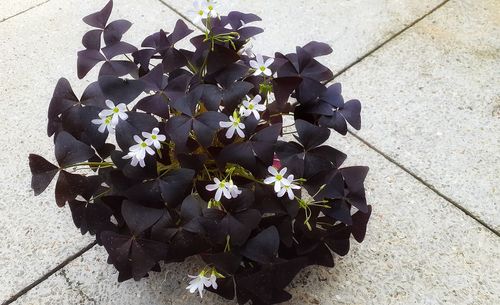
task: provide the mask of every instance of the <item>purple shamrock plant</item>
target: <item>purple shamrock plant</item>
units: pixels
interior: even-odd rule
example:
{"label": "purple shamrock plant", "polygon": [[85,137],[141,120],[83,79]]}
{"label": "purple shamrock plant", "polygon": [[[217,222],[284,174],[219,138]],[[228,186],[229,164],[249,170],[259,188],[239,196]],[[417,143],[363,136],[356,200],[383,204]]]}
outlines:
{"label": "purple shamrock plant", "polygon": [[[139,49],[121,39],[132,24],[124,19],[108,22],[113,6],[112,0],[100,11],[83,18],[84,22],[93,27],[82,39],[84,50],[78,52],[78,78],[83,78],[100,64],[98,79],[87,87],[79,99],[64,77],[57,83],[48,111],[48,137],[54,136],[56,165],[35,154],[28,156],[35,196],[42,193],[56,176],[55,199],[58,206],[69,205],[75,225],[85,234],[90,233],[109,253],[108,261],[119,271],[118,281],[143,279],[152,271],[160,272],[160,263],[182,262],[188,257],[198,255],[205,263],[198,275],[192,276],[187,289],[200,294],[206,289],[228,299],[237,298],[238,304],[274,304],[286,301],[292,297],[285,289],[299,271],[309,265],[334,266],[334,253],[343,256],[349,251],[351,234],[358,243],[364,239],[371,208],[366,201],[363,183],[368,171],[367,167],[340,167],[347,155],[325,144],[333,130],[345,136],[348,125],[360,129],[360,101],[343,101],[340,84],[326,85],[334,73],[315,59],[333,52],[327,44],[313,41],[289,54],[275,53],[274,58],[255,54],[248,45],[251,38],[264,31],[250,24],[260,20],[255,14],[231,12],[226,16],[219,15],[212,0],[196,2],[193,18],[204,29],[198,36],[180,19],[170,34],[162,30],[145,38]],[[191,50],[178,48],[176,44],[190,36]],[[283,121],[287,115],[293,124],[284,128]],[[294,140],[287,140],[284,134],[293,134]]]}

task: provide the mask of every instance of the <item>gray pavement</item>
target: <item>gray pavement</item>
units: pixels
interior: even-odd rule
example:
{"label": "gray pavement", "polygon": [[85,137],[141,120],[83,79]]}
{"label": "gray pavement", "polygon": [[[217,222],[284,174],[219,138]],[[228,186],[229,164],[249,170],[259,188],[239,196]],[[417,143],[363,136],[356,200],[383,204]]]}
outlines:
{"label": "gray pavement", "polygon": [[[296,296],[291,304],[500,304],[500,299],[500,114],[500,35],[500,1],[388,1],[295,0],[279,1],[220,1],[227,11],[235,9],[260,14],[266,32],[254,42],[255,48],[265,54],[276,50],[286,52],[313,39],[331,43],[334,53],[322,61],[339,74],[346,97],[359,98],[363,104],[363,130],[345,138],[332,136],[331,143],[348,154],[350,164],[363,164],[371,167],[367,183],[368,200],[375,207],[365,242],[355,246],[346,257],[338,260],[335,269],[310,268],[301,273],[289,289]],[[15,304],[231,304],[209,294],[201,301],[185,292],[186,274],[197,269],[198,260],[193,259],[183,264],[167,266],[168,270],[138,282],[116,283],[116,271],[107,264],[105,249],[95,247],[72,260],[73,256],[92,241],[88,236],[81,236],[74,226],[68,209],[57,209],[53,197],[53,184],[42,196],[34,197],[29,187],[30,176],[27,160],[28,153],[33,152],[53,158],[51,142],[45,135],[46,111],[55,82],[61,75],[69,79],[78,95],[87,83],[76,79],[76,56],[82,34],[88,29],[80,18],[104,6],[105,0],[80,1],[76,0],[23,1],[1,0],[0,5],[0,46],[4,52],[0,58],[0,121],[4,130],[0,163],[0,231],[3,235],[0,250],[0,303],[19,296]],[[128,18],[135,24],[125,38],[134,44],[161,27],[168,30],[193,1],[153,0],[116,0],[112,18]],[[58,265],[70,262],[59,271]]]}

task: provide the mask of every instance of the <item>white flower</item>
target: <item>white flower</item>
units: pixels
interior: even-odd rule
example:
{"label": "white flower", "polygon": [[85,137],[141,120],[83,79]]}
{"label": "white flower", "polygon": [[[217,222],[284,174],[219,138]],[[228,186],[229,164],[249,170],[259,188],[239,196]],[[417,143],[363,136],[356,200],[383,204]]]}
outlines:
{"label": "white flower", "polygon": [[247,44],[245,47],[238,52],[241,55],[245,55],[250,58],[256,57],[255,56],[255,54],[253,52],[253,48],[252,44]]}
{"label": "white flower", "polygon": [[123,156],[123,159],[132,159],[131,161],[131,165],[135,167],[138,163],[141,167],[145,167],[145,164],[144,157],[140,157],[139,153],[130,151],[127,155]]}
{"label": "white flower", "polygon": [[230,191],[228,187],[229,184],[224,180],[220,181],[218,178],[214,178],[214,184],[210,184],[205,187],[207,191],[215,191],[216,189],[215,199],[216,201],[220,201],[223,194],[228,200],[232,198]]}
{"label": "white flower", "polygon": [[188,12],[190,13],[193,23],[198,24],[202,24],[202,20],[206,18],[207,18],[207,13],[208,9],[207,2],[206,0],[198,0],[193,3],[193,9]]}
{"label": "white flower", "polygon": [[270,58],[265,61],[264,60],[262,55],[258,54],[256,56],[256,60],[252,60],[249,62],[251,67],[257,70],[255,72],[253,75],[256,76],[262,74],[266,75],[267,76],[271,76],[272,74],[271,68],[270,70],[269,67],[274,61],[274,59]]}
{"label": "white flower", "polygon": [[147,143],[149,143],[149,145],[153,144],[153,145],[156,149],[160,149],[161,147],[161,142],[165,141],[166,140],[166,136],[162,134],[159,134],[159,128],[154,128],[151,133],[146,132],[142,132],[142,136],[145,138]]}
{"label": "white flower", "polygon": [[244,132],[241,130],[245,129],[245,124],[241,123],[240,118],[237,113],[236,111],[235,111],[232,116],[229,117],[230,121],[221,122],[219,123],[220,127],[224,128],[228,128],[228,129],[225,135],[227,139],[231,139],[236,131],[238,135],[242,138],[246,137],[245,136]]}
{"label": "white flower", "polygon": [[148,140],[142,140],[139,136],[135,135],[133,138],[137,144],[130,147],[129,150],[128,154],[125,156],[121,158],[126,159],[132,159],[131,164],[132,166],[136,166],[139,163],[141,167],[145,167],[145,163],[144,160],[146,156],[146,153],[153,155],[155,154],[154,150],[150,147],[149,146],[153,143]]}
{"label": "white flower", "polygon": [[[213,285],[212,279],[205,276],[205,272],[202,271],[198,276],[194,276],[188,275],[192,280],[190,281],[188,286],[185,288],[188,289],[190,293],[194,293],[197,289],[199,291],[200,297],[203,297],[203,291],[205,287],[209,287]],[[216,287],[213,288],[216,289]]]}
{"label": "white flower", "polygon": [[114,133],[114,130],[115,126],[112,122],[112,117],[110,116],[104,116],[101,114],[99,114],[99,119],[94,119],[91,121],[93,124],[100,125],[98,129],[99,132],[104,133],[106,130],[107,129],[110,134]]}
{"label": "white flower", "polygon": [[230,180],[228,184],[228,189],[230,193],[232,198],[237,198],[242,192],[233,182],[233,180]]}
{"label": "white flower", "polygon": [[116,105],[111,101],[110,100],[106,100],[106,106],[110,109],[105,109],[100,112],[98,116],[112,116],[112,121],[113,125],[117,125],[119,121],[119,119],[126,120],[129,116],[124,112],[128,109],[126,109],[126,105],[123,103]]}
{"label": "white flower", "polygon": [[274,184],[274,192],[279,193],[282,187],[285,186],[290,186],[291,182],[283,176],[286,174],[287,169],[286,167],[282,168],[278,173],[277,169],[272,166],[268,166],[268,171],[272,176],[265,179],[264,182],[266,184]]}
{"label": "white flower", "polygon": [[256,119],[260,121],[260,116],[259,112],[261,112],[265,110],[266,109],[265,105],[259,104],[261,102],[262,98],[259,94],[253,98],[250,102],[248,97],[247,96],[247,100],[243,101],[243,105],[240,109],[240,114],[243,116],[247,117],[253,114]]}
{"label": "white flower", "polygon": [[218,14],[215,8],[215,4],[218,3],[214,0],[206,0],[206,11],[207,15],[208,15],[212,17],[217,17],[218,15]]}
{"label": "white flower", "polygon": [[295,198],[295,194],[293,193],[293,189],[300,189],[301,187],[295,184],[293,184],[294,176],[295,175],[290,175],[285,179],[287,180],[291,183],[288,185],[284,184],[280,191],[277,194],[278,197],[283,197],[285,193],[287,193],[290,200],[292,200]]}
{"label": "white flower", "polygon": [[212,271],[211,275],[209,281],[210,279],[210,283],[213,289],[217,289],[218,288],[218,284],[216,283],[217,277],[214,271]]}

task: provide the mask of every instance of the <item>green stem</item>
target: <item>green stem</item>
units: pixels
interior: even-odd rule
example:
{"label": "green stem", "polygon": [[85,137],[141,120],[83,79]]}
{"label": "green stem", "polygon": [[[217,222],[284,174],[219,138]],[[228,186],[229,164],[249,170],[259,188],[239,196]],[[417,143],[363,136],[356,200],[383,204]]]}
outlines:
{"label": "green stem", "polygon": [[82,166],[97,167],[109,167],[114,166],[114,163],[110,162],[81,162],[83,163],[78,163],[71,165],[69,165],[62,168],[64,169],[74,167]]}
{"label": "green stem", "polygon": [[264,184],[264,182],[258,180],[254,178],[254,177],[241,172],[236,172],[235,175],[238,176],[245,178],[252,181],[260,184]]}

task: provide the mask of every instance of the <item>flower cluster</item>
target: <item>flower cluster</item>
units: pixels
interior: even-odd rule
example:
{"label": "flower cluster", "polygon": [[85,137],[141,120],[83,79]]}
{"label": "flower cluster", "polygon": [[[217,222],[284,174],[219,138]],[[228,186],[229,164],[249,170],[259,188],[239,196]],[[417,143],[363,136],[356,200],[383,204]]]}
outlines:
{"label": "flower cluster", "polygon": [[114,133],[114,130],[120,119],[121,120],[127,120],[128,116],[125,112],[126,110],[126,105],[123,103],[116,105],[110,100],[106,100],[106,105],[108,108],[101,111],[98,115],[99,118],[97,118],[91,121],[94,124],[99,125],[98,130],[100,133],[104,133],[107,131],[109,133]]}
{"label": "flower cluster", "polygon": [[158,133],[160,132],[159,128],[155,127],[151,133],[146,132],[142,132],[143,140],[139,135],[134,135],[133,139],[137,143],[129,148],[129,152],[122,158],[125,159],[131,159],[131,165],[135,166],[139,163],[141,167],[145,167],[145,161],[146,153],[152,156],[156,153],[151,147],[152,146],[157,149],[161,149],[161,142],[166,140],[166,136]]}
{"label": "flower cluster", "polygon": [[[250,41],[264,30],[253,24],[261,19],[254,14],[235,12],[223,15],[212,0],[196,1],[191,17],[204,28],[197,35],[180,19],[170,31],[160,30],[146,37],[139,48],[122,40],[132,24],[125,20],[109,21],[113,5],[112,0],[101,10],[82,19],[93,28],[84,35],[77,60],[78,78],[84,78],[92,69],[98,69],[98,76],[78,98],[64,77],[57,83],[48,111],[48,136],[54,138],[56,164],[34,153],[28,156],[35,196],[42,193],[55,178],[55,201],[59,207],[69,205],[74,222],[83,234],[89,233],[107,250],[109,263],[117,268],[119,281],[138,280],[191,256],[199,256],[206,265],[197,276],[189,276],[188,291],[201,295],[207,290],[228,299],[236,298],[239,304],[275,304],[287,301],[292,297],[285,289],[299,271],[310,265],[334,266],[334,253],[345,256],[349,250],[351,237],[360,242],[364,239],[371,208],[365,199],[364,182],[369,168],[362,166],[343,166],[346,155],[330,145],[329,139],[332,131],[345,135],[349,126],[359,130],[361,105],[358,100],[344,100],[340,83],[329,84],[334,74],[317,59],[333,51],[324,43],[313,41],[288,54],[276,53],[272,56],[255,54],[250,47]],[[186,50],[177,46],[188,37],[191,44]]]}
{"label": "flower cluster", "polygon": [[215,291],[218,287],[217,278],[224,278],[224,276],[217,272],[215,268],[211,268],[211,270],[203,269],[197,276],[187,275],[192,279],[189,284],[186,288],[192,293],[198,291],[200,296],[203,297],[203,292],[205,288],[212,287]]}

